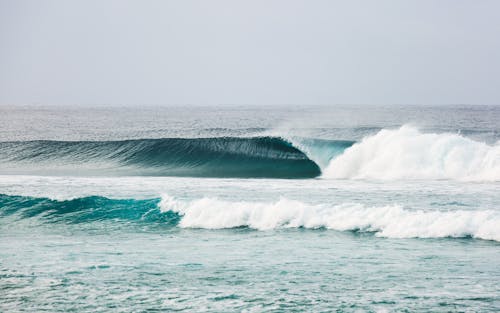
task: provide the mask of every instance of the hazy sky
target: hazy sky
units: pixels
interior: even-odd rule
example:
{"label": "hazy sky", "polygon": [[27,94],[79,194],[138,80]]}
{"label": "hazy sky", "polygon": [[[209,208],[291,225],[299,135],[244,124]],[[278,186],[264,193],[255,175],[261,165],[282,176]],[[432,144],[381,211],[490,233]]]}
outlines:
{"label": "hazy sky", "polygon": [[194,1],[187,0],[165,1],[114,1],[100,0],[92,1],[0,0],[0,104],[313,104],[402,104],[407,103],[440,104],[464,103],[477,104],[500,104],[500,1],[469,0],[359,1],[310,0]]}

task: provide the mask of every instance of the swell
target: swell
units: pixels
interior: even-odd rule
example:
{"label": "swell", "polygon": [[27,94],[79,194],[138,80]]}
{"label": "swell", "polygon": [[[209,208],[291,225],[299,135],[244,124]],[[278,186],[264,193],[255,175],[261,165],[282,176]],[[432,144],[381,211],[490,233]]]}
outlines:
{"label": "swell", "polygon": [[452,211],[424,210],[411,210],[398,205],[384,206],[367,206],[359,203],[311,204],[284,198],[270,202],[228,201],[215,198],[202,198],[191,200],[181,200],[165,195],[161,198],[141,200],[131,199],[110,199],[103,197],[93,196],[60,201],[51,199],[20,196],[0,195],[0,227],[3,219],[10,217],[7,223],[12,224],[14,220],[36,219],[49,224],[56,223],[72,224],[91,223],[104,221],[162,225],[170,227],[211,229],[249,228],[262,231],[285,228],[324,229],[340,231],[368,232],[380,237],[395,238],[473,238],[500,241],[500,212],[493,210],[456,210]]}
{"label": "swell", "polygon": [[303,152],[284,139],[273,137],[256,137],[250,138],[228,137],[214,138],[197,138],[189,139],[179,138],[149,139],[114,141],[48,141],[4,142],[0,143],[0,171],[7,174],[20,174],[119,175],[178,176],[209,177],[230,177],[311,178],[319,176],[321,172],[320,167]]}

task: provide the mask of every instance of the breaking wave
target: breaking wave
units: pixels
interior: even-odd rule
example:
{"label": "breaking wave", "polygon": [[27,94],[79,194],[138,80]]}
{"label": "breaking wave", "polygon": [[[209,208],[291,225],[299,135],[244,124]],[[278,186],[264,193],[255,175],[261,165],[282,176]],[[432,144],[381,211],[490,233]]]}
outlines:
{"label": "breaking wave", "polygon": [[36,218],[49,223],[60,223],[71,224],[103,221],[135,223],[158,224],[171,227],[212,229],[223,229],[244,227],[257,230],[270,230],[284,228],[328,229],[340,231],[370,232],[380,237],[395,238],[457,238],[470,237],[488,240],[500,241],[500,212],[493,210],[456,210],[452,211],[424,210],[411,210],[398,205],[384,206],[368,206],[356,203],[327,204],[315,205],[284,198],[271,202],[228,201],[215,198],[202,198],[194,200],[180,200],[166,195],[161,198],[141,200],[129,199],[111,199],[95,196],[59,201],[46,198],[37,198],[20,196],[0,195],[0,224],[2,219],[9,216],[22,220],[30,218]]}
{"label": "breaking wave", "polygon": [[367,137],[345,150],[343,154],[332,160],[323,171],[323,178],[357,179],[445,179],[471,181],[500,181],[500,144],[490,145],[455,134],[444,133],[440,134],[419,132],[416,128],[404,126],[398,129],[389,130],[385,129],[372,136]]}

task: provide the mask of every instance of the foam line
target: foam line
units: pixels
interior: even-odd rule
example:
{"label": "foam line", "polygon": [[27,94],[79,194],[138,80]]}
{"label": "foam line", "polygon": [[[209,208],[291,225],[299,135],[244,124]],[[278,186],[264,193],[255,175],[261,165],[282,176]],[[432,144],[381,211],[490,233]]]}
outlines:
{"label": "foam line", "polygon": [[259,230],[267,230],[281,228],[324,228],[342,231],[363,231],[374,232],[376,236],[392,238],[416,238],[471,237],[483,239],[500,241],[500,212],[491,210],[469,211],[462,210],[452,211],[429,211],[405,209],[399,205],[387,206],[366,206],[361,204],[349,203],[334,205],[312,205],[297,201],[283,198],[275,202],[234,202],[211,198],[203,198],[189,202],[179,201],[169,196],[163,196],[159,206],[162,211],[172,211],[178,213],[181,217],[179,227],[190,228],[221,229],[226,228],[247,227]]}

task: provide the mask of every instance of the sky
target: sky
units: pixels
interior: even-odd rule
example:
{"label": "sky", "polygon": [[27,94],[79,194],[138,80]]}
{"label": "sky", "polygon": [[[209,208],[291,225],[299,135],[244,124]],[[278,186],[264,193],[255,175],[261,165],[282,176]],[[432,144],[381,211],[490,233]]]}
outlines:
{"label": "sky", "polygon": [[195,1],[65,0],[0,0],[0,105],[110,105],[315,104],[500,104],[500,0],[378,0],[324,0],[254,0],[250,1],[226,0]]}

